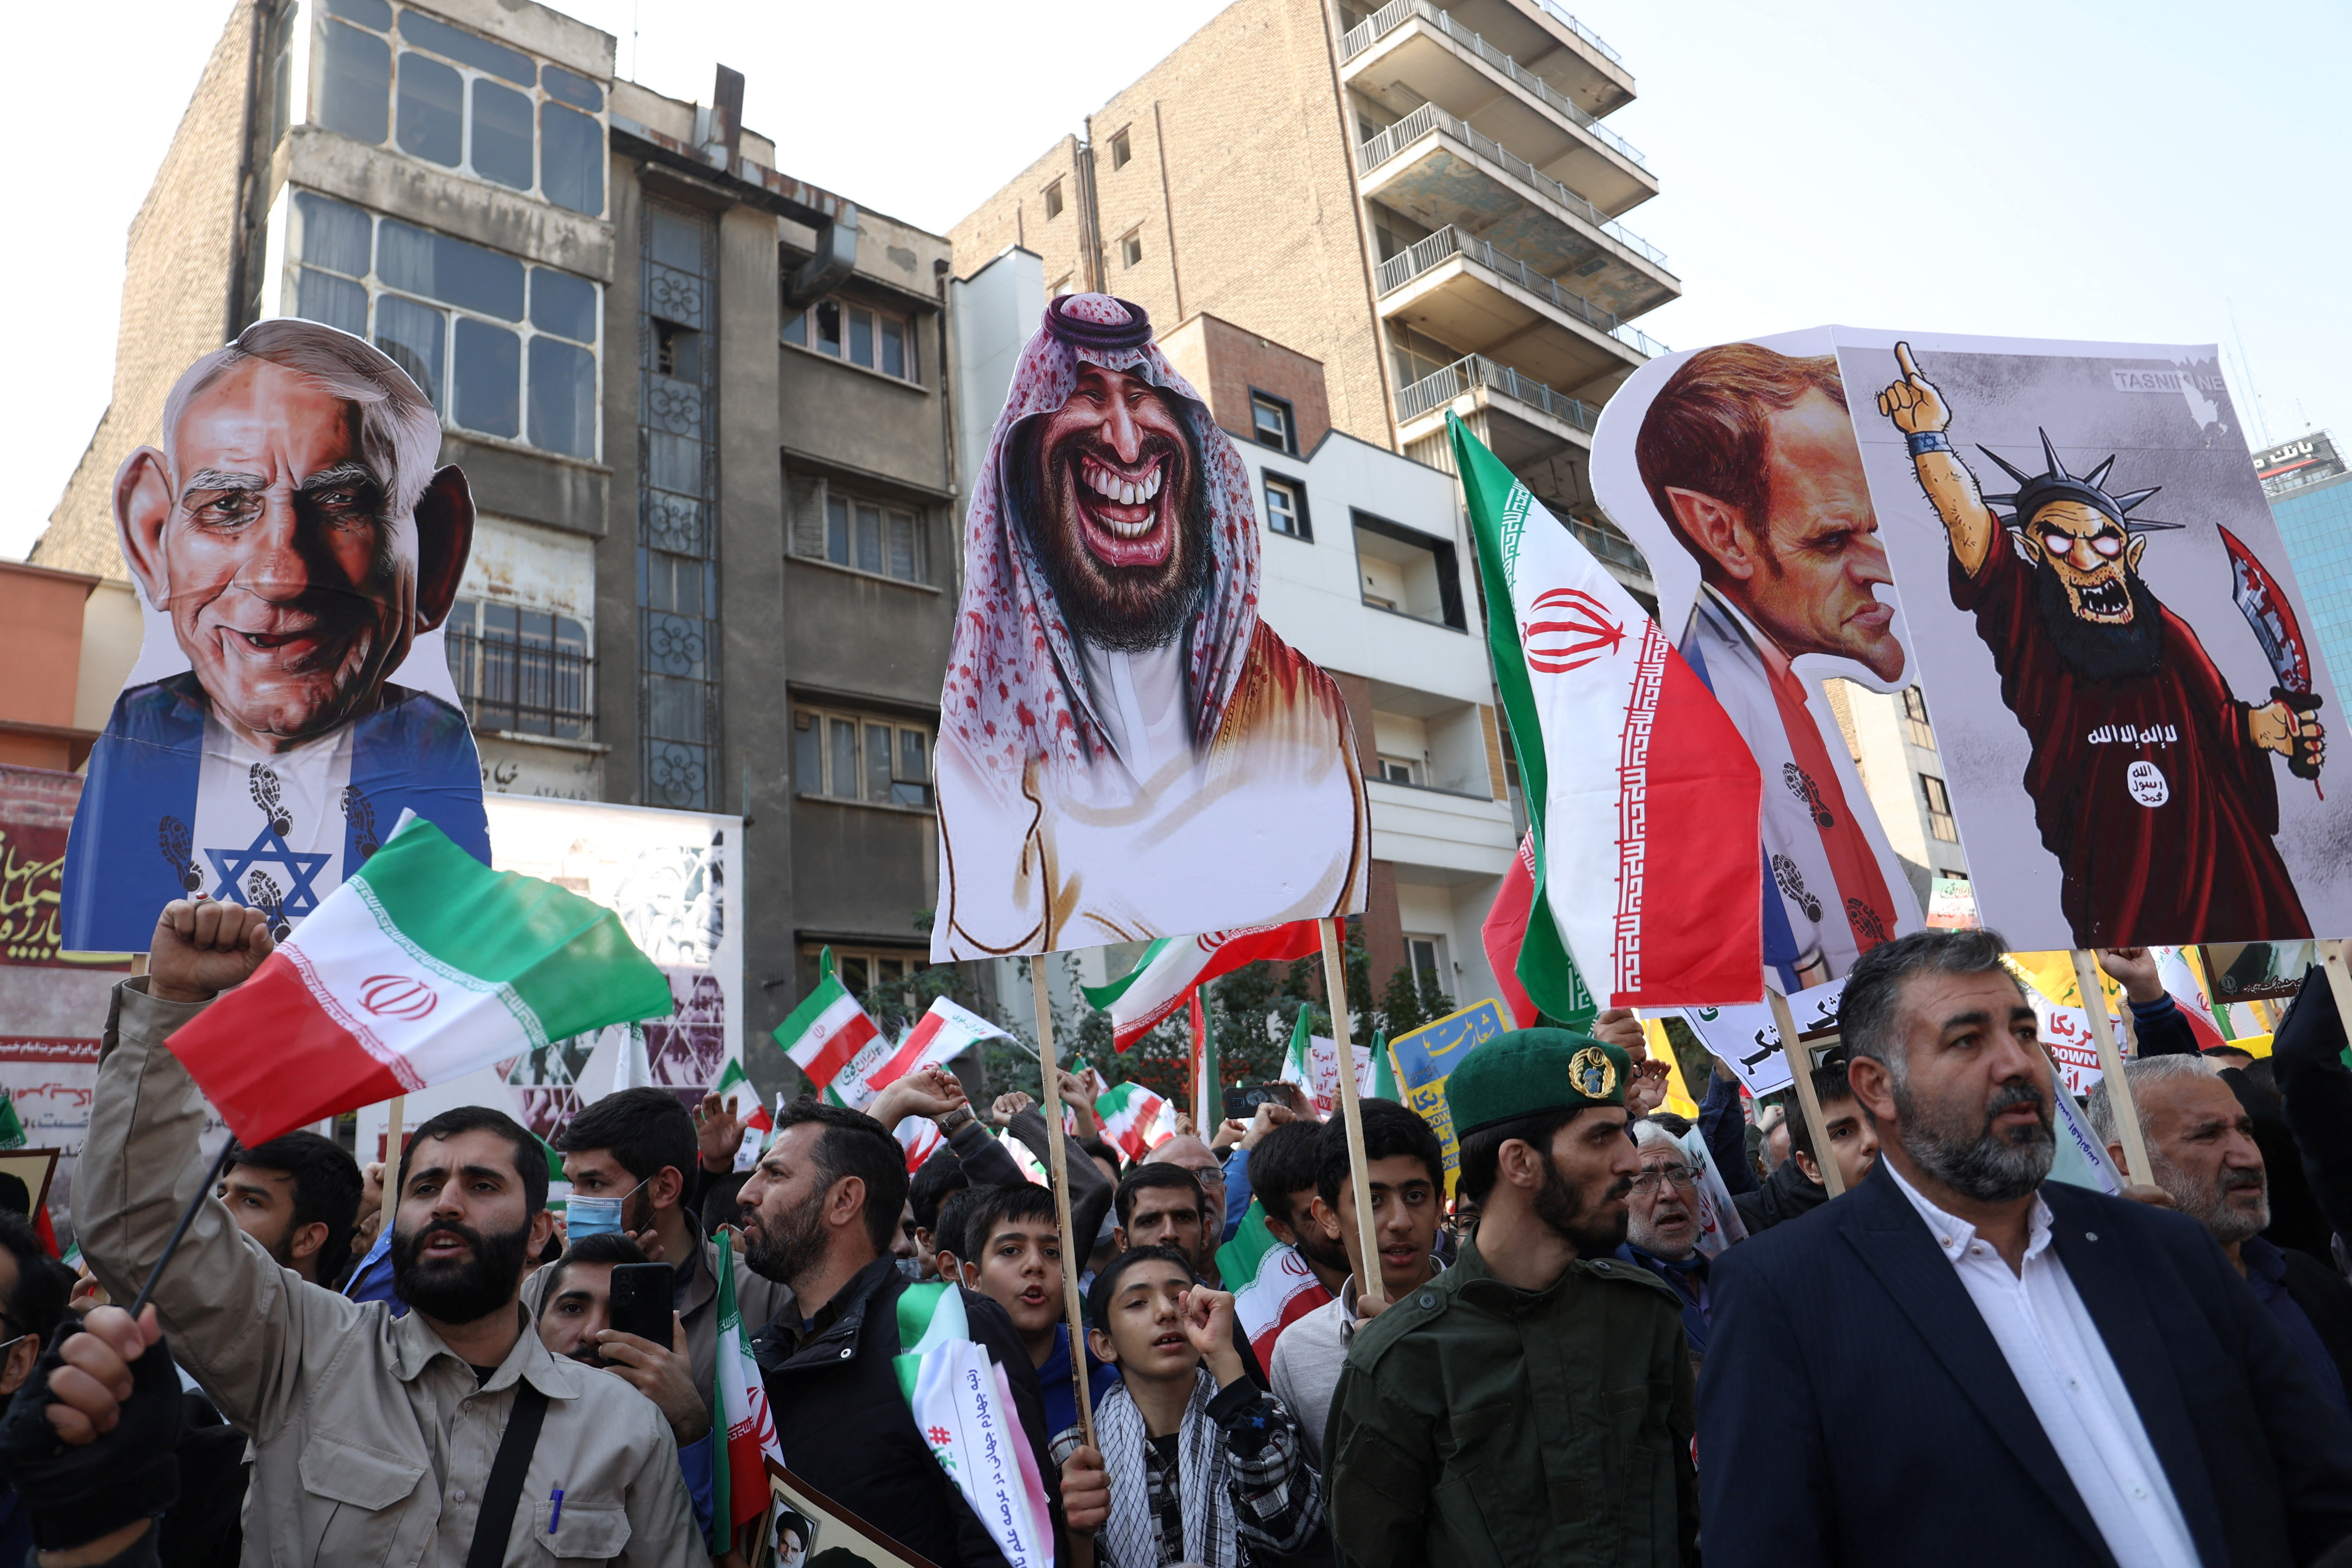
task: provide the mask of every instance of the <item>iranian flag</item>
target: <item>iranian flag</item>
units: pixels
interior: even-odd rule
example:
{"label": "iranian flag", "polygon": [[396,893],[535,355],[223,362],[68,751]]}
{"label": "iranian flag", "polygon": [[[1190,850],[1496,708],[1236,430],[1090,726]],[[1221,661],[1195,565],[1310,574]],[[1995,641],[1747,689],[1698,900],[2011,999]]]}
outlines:
{"label": "iranian flag", "polygon": [[1527,938],[1536,887],[1534,838],[1531,833],[1523,837],[1510,868],[1507,871],[1481,930],[1482,942],[1499,993],[1517,1027],[1534,1027],[1541,1013],[1519,980],[1517,972]]}
{"label": "iranian flag", "polygon": [[828,1090],[853,1063],[877,1061],[887,1047],[877,1027],[836,976],[829,946],[821,952],[819,983],[772,1035],[818,1090]]}
{"label": "iranian flag", "polygon": [[[898,1043],[889,1054],[859,1076],[866,1095],[859,1107],[906,1074],[953,1059],[983,1039],[1013,1037],[1003,1029],[941,995]],[[838,1089],[847,1100],[847,1089],[836,1081]]]}
{"label": "iranian flag", "polygon": [[1132,1161],[1139,1161],[1174,1132],[1166,1100],[1138,1082],[1128,1081],[1117,1085],[1097,1099],[1096,1109],[1103,1125],[1102,1136]]}
{"label": "iranian flag", "polygon": [[2162,984],[2188,1021],[2200,1051],[2228,1043],[2213,1013],[2210,996],[2188,949],[2174,947],[2152,948]]}
{"label": "iranian flag", "polygon": [[1190,997],[1189,1009],[1193,1046],[1191,1076],[1191,1091],[1193,1101],[1193,1120],[1196,1127],[1214,1129],[1222,1118],[1222,1073],[1215,1037],[1202,997],[1197,987]]}
{"label": "iranian flag", "polygon": [[910,1116],[901,1120],[892,1131],[903,1150],[907,1170],[911,1177],[946,1141],[932,1120],[919,1116]]}
{"label": "iranian flag", "polygon": [[908,1286],[899,1296],[896,1314],[901,1352],[894,1358],[894,1371],[918,1430],[1010,1568],[1054,1568],[1054,1529],[1046,1495],[1003,1369],[971,1335],[961,1292],[943,1282]]}
{"label": "iranian flag", "polygon": [[1253,1199],[1233,1239],[1220,1248],[1216,1256],[1220,1277],[1234,1294],[1234,1314],[1261,1366],[1271,1366],[1276,1340],[1286,1326],[1333,1299],[1296,1248],[1276,1239],[1266,1226],[1262,1203]]}
{"label": "iranian flag", "polygon": [[740,1527],[767,1511],[771,1498],[763,1459],[784,1463],[762,1378],[753,1356],[737,1298],[731,1232],[722,1227],[717,1236],[717,1350],[712,1405],[725,1436],[724,1463],[713,1466],[713,1539],[708,1542],[712,1556],[724,1555]]}
{"label": "iranian flag", "polygon": [[238,986],[172,1036],[168,1044],[243,1144],[257,1145],[297,1127],[450,1080],[554,1040],[672,1012],[667,978],[633,945],[614,911],[547,881],[486,868],[425,819],[405,812],[390,837]]}
{"label": "iranian flag", "polygon": [[1617,1006],[1749,1005],[1762,999],[1761,862],[1755,850],[1762,779],[1746,743],[1720,705],[1632,596],[1454,415],[1447,421],[1477,543],[1494,666],[1526,787],[1536,874],[1527,937],[1516,969],[1531,999],[1556,1017],[1571,1016],[1580,973],[1595,996]]}
{"label": "iranian flag", "polygon": [[1198,985],[1260,959],[1288,963],[1320,952],[1318,921],[1307,921],[1153,941],[1130,973],[1104,986],[1081,988],[1090,1006],[1111,1013],[1115,1048],[1125,1053],[1142,1036],[1183,1007]]}
{"label": "iranian flag", "polygon": [[774,1121],[762,1103],[740,1061],[730,1058],[726,1062],[712,1091],[723,1101],[740,1097],[748,1099],[751,1108],[742,1119],[746,1130],[763,1134],[773,1131]]}

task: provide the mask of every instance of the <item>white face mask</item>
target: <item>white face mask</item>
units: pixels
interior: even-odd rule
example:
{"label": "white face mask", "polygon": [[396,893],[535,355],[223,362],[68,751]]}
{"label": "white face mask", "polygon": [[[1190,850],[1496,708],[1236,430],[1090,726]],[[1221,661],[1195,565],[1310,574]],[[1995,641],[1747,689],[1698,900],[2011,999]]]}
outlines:
{"label": "white face mask", "polygon": [[568,1199],[565,1207],[567,1244],[593,1236],[622,1233],[624,1228],[622,1216],[625,1202],[648,1183],[641,1181],[636,1187],[619,1197],[585,1197],[575,1195]]}

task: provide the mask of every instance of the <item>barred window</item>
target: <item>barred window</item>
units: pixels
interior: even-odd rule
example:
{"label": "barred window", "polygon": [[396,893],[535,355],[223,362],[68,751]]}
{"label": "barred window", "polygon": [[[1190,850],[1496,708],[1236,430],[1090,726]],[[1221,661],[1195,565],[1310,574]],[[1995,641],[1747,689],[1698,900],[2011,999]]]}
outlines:
{"label": "barred window", "polygon": [[446,624],[446,643],[451,679],[475,728],[566,739],[593,738],[593,707],[590,645],[583,624],[570,617],[502,603],[458,600]]}

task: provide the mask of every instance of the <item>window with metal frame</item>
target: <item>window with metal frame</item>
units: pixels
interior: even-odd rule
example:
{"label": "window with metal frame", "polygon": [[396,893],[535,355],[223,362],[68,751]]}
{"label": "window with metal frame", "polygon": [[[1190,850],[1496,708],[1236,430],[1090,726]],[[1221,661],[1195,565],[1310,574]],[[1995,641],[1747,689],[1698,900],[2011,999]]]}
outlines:
{"label": "window with metal frame", "polygon": [[318,68],[315,97],[319,124],[365,143],[392,145],[412,156],[594,216],[604,212],[604,91],[599,82],[426,14],[378,0],[333,0],[317,21]]}
{"label": "window with metal frame", "polygon": [[1109,145],[1111,166],[1114,171],[1123,168],[1131,160],[1133,155],[1129,132],[1124,128],[1110,137]]}
{"label": "window with metal frame", "polygon": [[871,1013],[911,1011],[914,999],[907,990],[917,975],[930,967],[927,952],[919,950],[850,947],[811,942],[801,944],[798,957],[802,995],[805,996],[819,982],[822,952],[831,945],[836,978]]}
{"label": "window with metal frame", "polygon": [[717,379],[715,221],[703,211],[648,197],[641,213],[640,390],[638,436],[639,530],[637,549],[642,803],[679,809],[715,809],[724,798],[717,761],[721,753],[717,583],[719,543],[715,523]]}
{"label": "window with metal frame", "polygon": [[572,617],[504,603],[458,600],[446,626],[446,654],[453,683],[465,702],[469,721],[477,729],[577,740],[593,739],[594,723],[591,644],[584,626]]}
{"label": "window with metal frame", "polygon": [[1933,775],[1923,773],[1919,775],[1927,806],[1930,829],[1935,837],[1945,842],[1958,842],[1957,826],[1945,781]]}
{"label": "window with metal frame", "polygon": [[932,729],[927,724],[849,710],[796,705],[793,712],[794,787],[801,795],[929,810],[933,805],[931,765]]}
{"label": "window with metal frame", "polygon": [[924,510],[900,502],[842,489],[824,478],[795,474],[787,477],[791,514],[788,536],[790,553],[912,584],[929,583],[928,520]]}
{"label": "window with metal frame", "polygon": [[1268,528],[1271,531],[1309,542],[1313,538],[1306,489],[1303,482],[1267,471],[1263,479]]}
{"label": "window with metal frame", "polygon": [[780,333],[783,342],[820,352],[905,381],[920,384],[914,319],[877,308],[827,299],[803,310],[787,313]]}
{"label": "window with metal frame", "polygon": [[1907,736],[1912,744],[1933,751],[1936,744],[1923,692],[1916,686],[1905,688],[1901,695]]}
{"label": "window with metal frame", "polygon": [[1288,401],[1262,393],[1254,392],[1251,396],[1254,432],[1260,444],[1293,456],[1300,454],[1293,406]]}
{"label": "window with metal frame", "polygon": [[600,289],[593,280],[518,258],[307,191],[296,192],[288,256],[296,314],[369,339],[414,378],[450,426],[592,460],[598,455]]}
{"label": "window with metal frame", "polygon": [[1142,260],[1143,249],[1139,231],[1133,231],[1123,237],[1119,242],[1119,249],[1123,269],[1131,269]]}
{"label": "window with metal frame", "polygon": [[1062,181],[1057,178],[1045,187],[1044,193],[1045,216],[1049,221],[1059,216],[1064,208],[1065,204]]}

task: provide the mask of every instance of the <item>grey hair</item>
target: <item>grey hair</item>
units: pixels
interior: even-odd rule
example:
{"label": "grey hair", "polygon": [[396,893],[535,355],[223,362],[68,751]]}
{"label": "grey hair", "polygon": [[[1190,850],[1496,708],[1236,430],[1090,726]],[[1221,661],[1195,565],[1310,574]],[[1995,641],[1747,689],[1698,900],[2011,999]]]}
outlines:
{"label": "grey hair", "polygon": [[189,403],[231,369],[248,359],[259,359],[294,373],[317,390],[352,404],[357,409],[361,458],[384,489],[387,517],[399,518],[411,514],[435,472],[442,439],[437,413],[412,378],[391,358],[360,338],[324,324],[294,318],[277,318],[254,323],[232,343],[196,361],[179,379],[168,395],[163,412],[163,445],[178,482],[175,440],[178,425]]}
{"label": "grey hair", "polygon": [[1898,1085],[1906,1079],[1907,1065],[1902,1045],[1898,1004],[1904,981],[1919,973],[1973,974],[2000,971],[2024,997],[2023,988],[2001,963],[2008,944],[1999,932],[1989,930],[1922,930],[1874,948],[1861,958],[1848,976],[1840,1005],[1841,1037],[1849,1057],[1867,1057],[1883,1064]]}
{"label": "grey hair", "polygon": [[[2127,1061],[2123,1067],[2126,1084],[2134,1091],[2136,1111],[2137,1107],[2137,1091],[2146,1085],[2170,1080],[2217,1078],[2217,1070],[2200,1056],[2181,1054],[2167,1054]],[[2119,1142],[2117,1115],[2105,1078],[2091,1089],[2085,1111],[2095,1134],[2104,1145]],[[2134,1173],[2135,1179],[2145,1179],[2145,1173]]]}

